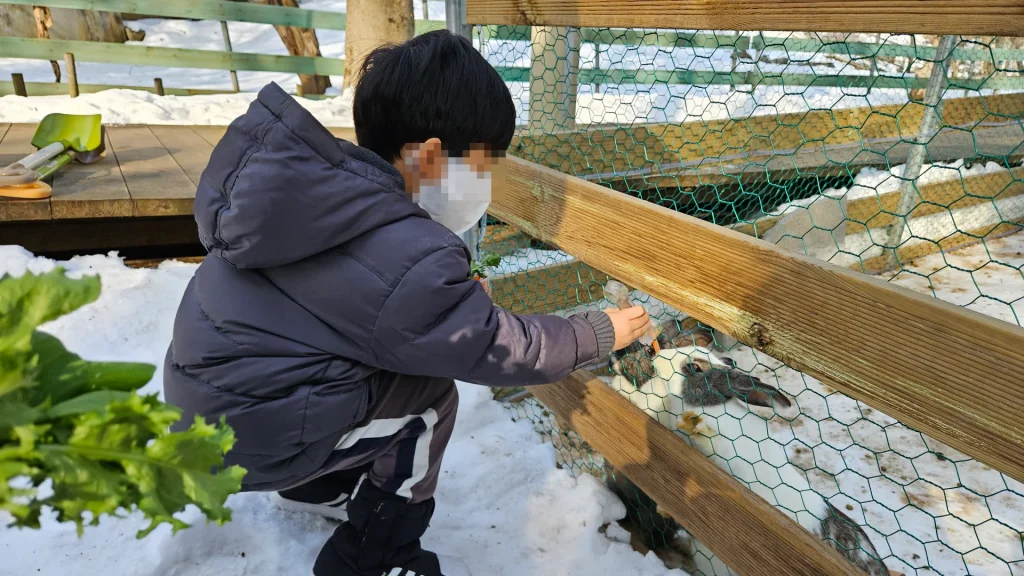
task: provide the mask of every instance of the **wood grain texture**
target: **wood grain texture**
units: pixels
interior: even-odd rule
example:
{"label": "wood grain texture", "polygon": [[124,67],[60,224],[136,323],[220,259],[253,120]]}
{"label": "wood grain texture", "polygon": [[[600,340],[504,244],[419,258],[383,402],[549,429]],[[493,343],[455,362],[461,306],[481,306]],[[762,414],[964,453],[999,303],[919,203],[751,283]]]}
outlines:
{"label": "wood grain texture", "polygon": [[171,154],[147,126],[108,127],[108,146],[114,152],[133,202],[133,216],[167,216],[191,213],[196,189],[195,185],[174,159]]}
{"label": "wood grain texture", "polygon": [[613,2],[605,0],[465,0],[468,24],[488,24],[636,28],[658,28],[722,30],[769,30],[835,32],[871,32],[1024,36],[1024,5],[1018,0],[856,0],[619,0]]}
{"label": "wood grain texture", "polygon": [[[908,218],[918,218],[941,212],[966,208],[995,200],[1002,200],[1024,194],[1024,167],[1018,167],[1011,170],[1000,171],[984,175],[956,178],[932,184],[921,185],[918,189],[918,205],[909,213]],[[846,210],[846,233],[851,234],[889,226],[894,220],[899,198],[899,191],[851,201]],[[930,170],[942,170],[942,168],[933,168]]]}
{"label": "wood grain texture", "polygon": [[[917,133],[927,107],[917,103],[792,112],[782,109],[756,116],[686,122],[641,124],[630,126],[600,126],[543,133],[520,132],[513,138],[509,153],[565,172],[608,184],[621,180],[630,188],[670,187],[736,183],[737,177],[763,178],[766,171],[814,174],[831,169],[842,173],[849,166],[899,165],[911,149],[905,140]],[[970,158],[982,153],[992,157],[1024,154],[1018,145],[1024,138],[1024,130],[1015,119],[1024,113],[1024,100],[1018,93],[949,99],[942,103],[943,125],[975,129],[974,134],[962,130],[942,132],[928,146],[932,161],[950,158]]]}
{"label": "wood grain texture", "polygon": [[[904,269],[908,263],[919,258],[940,252],[947,253],[975,244],[983,240],[992,239],[1007,235],[1024,231],[1024,219],[1019,219],[967,230],[963,230],[949,235],[937,242],[933,241],[925,241],[912,244],[904,244],[898,250],[898,260]],[[885,256],[875,256],[850,265],[851,269],[873,274],[889,270],[892,265]]]}
{"label": "wood grain texture", "polygon": [[[505,197],[490,207],[492,215],[572,254],[589,265],[645,292],[873,407],[1013,477],[1024,481],[1024,411],[1008,408],[1024,406],[1024,389],[1016,375],[1024,374],[1024,329],[840,267],[789,253],[739,233],[698,220],[516,158],[509,158]],[[646,244],[633,242],[637,230],[658,230],[660,237],[657,258],[653,258]]]}
{"label": "wood grain texture", "polygon": [[603,382],[584,371],[578,371],[559,383],[528,389],[561,421],[566,423],[608,461],[657,502],[734,571],[743,576],[811,575],[864,576],[855,567],[803,528],[744,486],[684,441],[634,406]]}
{"label": "wood grain texture", "polygon": [[65,53],[73,53],[79,62],[93,62],[222,70],[269,71],[303,74],[340,75],[344,73],[344,60],[332,58],[276,55],[135,45],[85,41],[5,37],[0,36],[0,54],[10,57],[47,60],[62,59]]}
{"label": "wood grain texture", "polygon": [[73,162],[62,169],[54,175],[54,189],[51,201],[52,218],[59,219],[130,217],[133,213],[133,204],[119,166],[112,151],[108,148],[101,160],[93,164],[85,165]]}
{"label": "wood grain texture", "polygon": [[217,144],[226,132],[227,128],[226,126],[192,126],[193,131],[209,143],[211,147]]}
{"label": "wood grain texture", "polygon": [[514,313],[523,314],[547,314],[565,310],[603,298],[603,286],[609,278],[607,274],[602,273],[579,261],[571,261],[549,266],[530,268],[517,273],[492,277],[490,281],[492,298],[498,306]]}
{"label": "wood grain texture", "polygon": [[[68,84],[49,82],[26,82],[27,93],[33,96],[42,96],[65,95],[69,93]],[[115,89],[136,90],[154,93],[155,87],[145,86],[113,85],[107,84],[85,84],[79,83],[79,91],[83,94]],[[234,93],[230,90],[194,89],[165,87],[165,95],[175,95],[179,96],[200,95]],[[0,81],[0,96],[15,94],[14,84],[9,81]]]}
{"label": "wood grain texture", "polygon": [[209,142],[187,126],[162,126],[152,125],[150,129],[154,135],[167,150],[178,165],[187,175],[195,187],[198,187],[202,173],[208,164],[213,148]]}
{"label": "wood grain texture", "polygon": [[[3,135],[0,139],[0,166],[6,166],[35,151],[31,143],[36,127],[28,124],[2,124],[0,128]],[[0,197],[0,222],[27,220],[48,220],[51,216],[49,199],[33,200],[25,200]]]}

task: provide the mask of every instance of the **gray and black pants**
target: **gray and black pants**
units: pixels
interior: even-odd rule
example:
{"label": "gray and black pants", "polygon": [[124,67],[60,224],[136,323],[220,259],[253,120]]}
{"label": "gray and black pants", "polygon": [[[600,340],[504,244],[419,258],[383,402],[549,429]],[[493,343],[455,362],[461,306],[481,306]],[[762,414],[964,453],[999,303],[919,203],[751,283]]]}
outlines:
{"label": "gray and black pants", "polygon": [[416,503],[430,499],[435,492],[442,459],[453,430],[457,414],[458,394],[454,381],[449,379],[382,373],[379,378],[373,403],[364,419],[340,439],[336,448],[322,467],[302,484],[325,475],[345,470],[366,471],[368,481],[382,490]]}

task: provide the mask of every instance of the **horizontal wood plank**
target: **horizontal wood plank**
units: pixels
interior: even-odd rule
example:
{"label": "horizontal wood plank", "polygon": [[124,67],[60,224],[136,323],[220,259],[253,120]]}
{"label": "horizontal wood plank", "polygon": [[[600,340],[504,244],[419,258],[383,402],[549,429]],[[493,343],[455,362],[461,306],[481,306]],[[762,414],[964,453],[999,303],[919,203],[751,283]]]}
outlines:
{"label": "horizontal wood plank", "polygon": [[202,173],[209,162],[213,146],[188,126],[154,126],[149,127],[153,134],[166,149],[174,160],[190,179],[195,187],[198,187]]}
{"label": "horizontal wood plank", "polygon": [[217,144],[226,132],[227,128],[226,126],[193,126],[192,129],[212,147],[217,145]]}
{"label": "horizontal wood plank", "polygon": [[[68,95],[69,91],[67,83],[41,82],[26,82],[26,89],[28,96],[43,96]],[[111,85],[103,84],[83,84],[78,84],[80,93],[95,93],[107,90],[119,89],[136,90],[153,93],[157,92],[154,86]],[[234,90],[221,90],[199,89],[164,87],[164,95],[184,96],[234,93]],[[15,95],[13,83],[9,81],[0,81],[0,96]]]}
{"label": "horizontal wood plank", "polygon": [[[40,4],[39,0],[1,0],[0,4],[33,5],[43,5],[50,7],[89,10],[100,10],[159,17],[244,22],[317,29],[345,30],[347,14],[340,12],[219,0],[48,0]],[[445,28],[445,21],[416,20],[416,33]]]}
{"label": "horizontal wood plank", "polygon": [[[654,33],[645,29],[633,29],[585,28],[580,31],[581,42],[633,46],[653,46],[669,48],[689,47],[706,49],[727,48],[742,51],[753,50],[784,51],[790,53],[835,54],[854,57],[894,58],[898,57],[928,60],[935,60],[935,47],[920,46],[899,44],[891,40],[879,43],[861,42],[832,42],[814,38],[800,38],[792,36],[764,33],[752,38],[746,35],[668,30],[659,30]],[[963,44],[954,49],[952,59],[958,61],[985,61],[1024,60],[1024,50],[1013,48],[1000,48],[982,47],[972,44]],[[530,26],[487,25],[482,27],[483,42],[493,40],[506,41],[513,40],[530,41]]]}
{"label": "horizontal wood plank", "polygon": [[1024,36],[1024,7],[1019,0],[861,0],[619,0],[612,2],[605,0],[466,0],[466,15],[468,24],[487,24],[635,28],[668,28],[692,30],[765,30],[831,32],[868,32]]}
{"label": "horizontal wood plank", "polygon": [[[35,151],[31,143],[35,130],[35,126],[24,124],[0,124],[0,130],[3,134],[0,138],[0,166],[6,166]],[[48,220],[51,216],[49,199],[35,200],[25,200],[0,197],[0,222],[16,220]]]}
{"label": "horizontal wood plank", "polygon": [[[1016,219],[960,231],[949,235],[937,241],[924,241],[912,243],[906,243],[899,247],[897,269],[901,264],[904,269],[910,261],[940,252],[948,253],[975,244],[984,240],[993,239],[1010,234],[1024,232],[1024,219]],[[873,274],[890,270],[893,266],[885,255],[880,255],[865,259],[850,265],[851,269]]]}
{"label": "horizontal wood plank", "polygon": [[[1011,170],[1002,170],[984,175],[956,178],[932,184],[920,185],[917,190],[917,204],[907,218],[918,218],[941,212],[957,210],[1005,199],[1024,194],[1024,167],[1018,167]],[[894,222],[900,194],[899,190],[857,199],[850,202],[846,210],[846,233],[851,234],[865,231],[869,228],[877,229],[887,227]],[[932,167],[931,170],[942,171],[942,167]]]}
{"label": "horizontal wood plank", "polygon": [[16,58],[51,60],[62,60],[65,53],[74,53],[77,62],[93,62],[132,65],[246,71],[282,72],[300,74],[333,75],[344,75],[344,60],[332,58],[276,55],[133,45],[86,41],[6,37],[0,37],[0,56]]}
{"label": "horizontal wood plank", "polygon": [[169,152],[147,126],[108,127],[108,145],[114,152],[133,202],[134,216],[167,216],[191,213],[196,187],[190,178],[175,161]]}
{"label": "horizontal wood plank", "polygon": [[491,294],[495,304],[514,313],[525,314],[546,314],[562,311],[595,301],[603,298],[603,285],[610,279],[607,275],[579,261],[570,261],[564,263],[530,268],[511,274],[501,275],[490,278]]}
{"label": "horizontal wood plank", "polygon": [[[509,153],[562,171],[604,183],[623,180],[632,188],[692,186],[735,183],[739,175],[757,176],[767,171],[815,174],[831,168],[842,172],[849,165],[862,166],[900,163],[911,147],[905,142],[919,127],[927,107],[919,103],[889,105],[791,112],[784,109],[755,116],[673,123],[638,124],[631,126],[601,126],[539,134],[522,131],[513,138]],[[1024,113],[1024,100],[1018,93],[947,99],[942,104],[943,125],[975,129],[979,141],[963,130],[944,132],[928,145],[930,157],[970,158],[979,155],[1024,154],[1018,145],[1024,138],[1024,130],[1016,120]]]}
{"label": "horizontal wood plank", "polygon": [[102,159],[95,163],[86,165],[73,162],[63,168],[54,175],[54,189],[51,201],[52,218],[59,219],[130,217],[133,213],[133,203],[114,153],[108,148]]}
{"label": "horizontal wood plank", "polygon": [[[1024,406],[1024,387],[1007,375],[1024,374],[1024,329],[884,282],[876,278],[791,253],[740,234],[520,159],[509,158],[506,194],[489,209],[494,216],[573,255],[592,267],[639,288],[669,305],[756,348],[1018,480],[1024,480],[1024,412],[1007,407]],[[633,242],[636,230],[658,230],[660,248],[653,259],[647,244]]]}
{"label": "horizontal wood plank", "polygon": [[813,576],[827,575],[864,576],[860,571],[813,535],[741,484],[694,448],[634,406],[603,382],[584,371],[578,371],[559,383],[528,389],[560,420],[566,423],[608,461],[655,501],[728,566],[742,576]]}

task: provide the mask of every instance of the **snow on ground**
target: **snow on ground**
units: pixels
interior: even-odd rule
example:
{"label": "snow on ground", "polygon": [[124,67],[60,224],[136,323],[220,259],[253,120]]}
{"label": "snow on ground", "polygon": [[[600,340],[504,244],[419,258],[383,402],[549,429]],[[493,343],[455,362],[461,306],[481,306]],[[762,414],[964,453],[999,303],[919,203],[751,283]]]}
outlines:
{"label": "snow on ground", "polygon": [[[554,447],[541,441],[528,422],[512,422],[486,387],[460,384],[460,413],[439,483],[437,512],[423,543],[434,550],[463,558],[477,575],[683,575],[681,571],[670,571],[652,554],[642,556],[625,543],[607,538],[598,529],[625,516],[624,506],[590,475],[573,480],[565,470],[556,469]],[[72,525],[58,524],[52,516],[45,518],[41,531],[0,528],[1,573],[5,576],[90,576],[98,574],[113,576],[307,576],[316,555],[335,525],[313,515],[280,511],[262,493],[234,495],[229,501],[235,519],[224,526],[206,525],[193,509],[183,516],[193,527],[172,537],[166,525],[140,542],[133,536],[144,524],[137,515],[121,520],[107,518],[78,539]],[[156,270],[130,269],[112,255],[74,258],[65,265],[74,274],[100,274],[104,285],[100,300],[43,328],[62,339],[69,349],[89,359],[145,361],[160,366],[169,341],[175,309],[196,266],[167,261]],[[0,273],[46,272],[56,266],[53,261],[34,257],[17,246],[0,247]],[[160,392],[160,370],[144,392]],[[622,530],[611,526],[608,533],[622,535]]]}
{"label": "snow on ground", "polygon": [[[88,114],[101,114],[104,124],[162,124],[227,125],[246,111],[249,105],[257,96],[257,92],[194,96],[160,96],[144,91],[121,89],[81,95],[77,98],[62,96],[23,97],[13,96],[0,97],[0,122],[38,122],[49,113]],[[319,100],[296,98],[298,102],[307,109],[323,124],[330,127],[353,127],[351,102],[344,97]]]}

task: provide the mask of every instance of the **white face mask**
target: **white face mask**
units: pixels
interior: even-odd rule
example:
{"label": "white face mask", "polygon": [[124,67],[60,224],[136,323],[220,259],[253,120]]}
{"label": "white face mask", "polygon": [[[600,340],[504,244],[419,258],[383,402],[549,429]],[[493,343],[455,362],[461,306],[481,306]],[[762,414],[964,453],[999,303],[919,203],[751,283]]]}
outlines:
{"label": "white face mask", "polygon": [[[460,158],[449,158],[440,184],[421,183],[418,194],[413,194],[413,201],[417,202],[434,220],[440,223],[459,236],[479,224],[491,201],[491,178],[489,173],[479,173]],[[418,151],[413,151],[410,164],[417,170],[419,158]]]}

